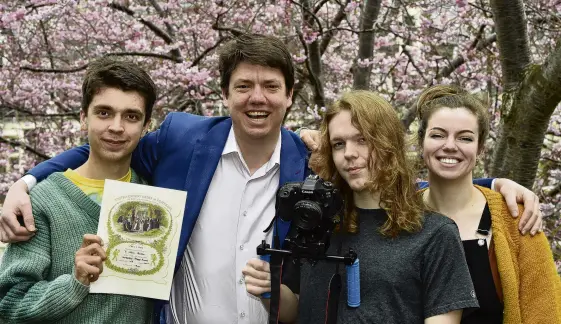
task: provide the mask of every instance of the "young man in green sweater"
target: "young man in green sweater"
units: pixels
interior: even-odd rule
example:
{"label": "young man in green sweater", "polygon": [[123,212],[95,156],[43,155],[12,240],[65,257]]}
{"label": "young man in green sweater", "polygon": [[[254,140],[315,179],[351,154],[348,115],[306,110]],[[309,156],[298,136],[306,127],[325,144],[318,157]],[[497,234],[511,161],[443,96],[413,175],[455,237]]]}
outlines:
{"label": "young man in green sweater", "polygon": [[130,168],[131,155],[143,133],[147,130],[156,96],[156,87],[149,75],[139,67],[130,63],[103,58],[89,65],[82,87],[82,108],[80,116],[82,130],[87,130],[90,150],[88,161],[76,169],[53,174],[33,188],[30,194],[33,213],[36,224],[36,234],[29,241],[11,244],[6,250],[0,270],[0,322],[20,323],[110,323],[129,324],[150,323],[153,303],[150,299],[121,295],[89,294],[89,283],[96,281],[103,270],[103,262],[106,258],[101,239],[97,234],[101,200],[105,178],[140,183],[139,177]]}

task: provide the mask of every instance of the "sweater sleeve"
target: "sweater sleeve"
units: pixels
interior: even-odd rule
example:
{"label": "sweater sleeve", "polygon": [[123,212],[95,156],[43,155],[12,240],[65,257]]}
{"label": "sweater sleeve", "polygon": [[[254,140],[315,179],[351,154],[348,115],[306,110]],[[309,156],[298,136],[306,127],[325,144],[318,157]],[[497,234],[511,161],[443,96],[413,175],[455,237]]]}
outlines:
{"label": "sweater sleeve", "polygon": [[[534,237],[527,235],[519,235],[519,250],[518,259],[520,275],[520,306],[523,323],[541,323],[546,324],[561,323],[561,279],[557,272],[554,262],[552,252],[550,248],[549,243],[544,233],[538,233]],[[523,208],[519,206],[520,214],[523,212]]]}
{"label": "sweater sleeve", "polygon": [[46,218],[40,207],[34,204],[33,211],[37,232],[35,236],[28,241],[11,244],[6,249],[0,269],[0,317],[7,321],[20,324],[27,323],[36,323],[60,319],[68,314],[83,301],[89,292],[89,287],[83,285],[71,274],[64,274],[50,281],[46,280],[51,266],[51,238],[49,226]]}

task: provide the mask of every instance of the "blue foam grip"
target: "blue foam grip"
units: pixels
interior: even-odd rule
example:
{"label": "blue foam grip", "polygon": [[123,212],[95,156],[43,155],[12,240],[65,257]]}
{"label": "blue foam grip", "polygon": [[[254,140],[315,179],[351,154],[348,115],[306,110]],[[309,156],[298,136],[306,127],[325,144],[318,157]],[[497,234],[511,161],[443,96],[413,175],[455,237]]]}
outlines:
{"label": "blue foam grip", "polygon": [[347,282],[347,303],[349,307],[359,307],[361,302],[360,299],[360,278],[359,261],[358,257],[353,264],[346,266]]}
{"label": "blue foam grip", "polygon": [[[270,263],[270,254],[266,254],[268,255],[260,255],[260,259],[269,263]],[[266,292],[266,293],[261,294],[262,298],[269,299],[271,298],[271,294],[270,292]]]}

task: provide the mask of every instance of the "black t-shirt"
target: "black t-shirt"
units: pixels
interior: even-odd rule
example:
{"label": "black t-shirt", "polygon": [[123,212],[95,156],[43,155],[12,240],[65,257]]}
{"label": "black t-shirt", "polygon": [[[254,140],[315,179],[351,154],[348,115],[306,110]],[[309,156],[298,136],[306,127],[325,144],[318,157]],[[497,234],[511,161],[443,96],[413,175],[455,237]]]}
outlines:
{"label": "black t-shirt", "polygon": [[[334,234],[327,254],[336,254],[339,248],[343,255],[351,248],[357,252],[360,266],[360,289],[361,305],[357,308],[347,307],[347,290],[345,265],[341,264],[338,269],[342,277],[342,289],[339,297],[338,318],[337,323],[423,323],[425,318],[447,313],[454,310],[479,307],[466,262],[457,226],[452,220],[440,214],[426,213],[422,230],[415,233],[402,233],[396,238],[383,237],[379,232],[379,227],[385,222],[387,215],[382,209],[368,210],[358,209],[359,225],[360,233],[355,235],[349,234]],[[305,261],[300,270],[300,289],[298,289],[294,277],[299,277],[296,270],[288,284],[294,292],[300,292],[299,313],[299,323],[324,323],[329,283],[336,269],[336,264],[319,260],[314,266]],[[284,279],[291,275],[285,272]]]}

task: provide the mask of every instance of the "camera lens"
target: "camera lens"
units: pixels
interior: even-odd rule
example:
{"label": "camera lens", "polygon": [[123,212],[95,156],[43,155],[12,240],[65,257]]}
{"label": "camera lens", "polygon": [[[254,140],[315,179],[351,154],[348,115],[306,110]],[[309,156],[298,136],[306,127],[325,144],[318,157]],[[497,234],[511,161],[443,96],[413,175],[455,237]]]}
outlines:
{"label": "camera lens", "polygon": [[308,200],[302,200],[295,203],[294,210],[297,216],[297,222],[296,226],[301,229],[308,231],[312,230],[319,225],[322,217],[322,210],[318,203]]}

